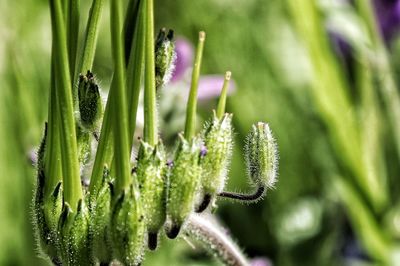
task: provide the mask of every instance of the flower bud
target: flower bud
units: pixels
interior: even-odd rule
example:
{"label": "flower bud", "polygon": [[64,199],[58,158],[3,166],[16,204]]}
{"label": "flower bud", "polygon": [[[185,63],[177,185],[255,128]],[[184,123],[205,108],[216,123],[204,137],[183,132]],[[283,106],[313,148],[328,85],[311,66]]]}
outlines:
{"label": "flower bud", "polygon": [[138,189],[132,185],[130,187],[123,191],[117,199],[112,211],[110,228],[114,257],[125,265],[137,265],[141,263],[144,251],[144,244],[146,227],[145,226],[142,205],[140,201]]}
{"label": "flower bud", "polygon": [[204,134],[205,145],[207,149],[207,153],[201,158],[202,176],[202,181],[201,183],[204,196],[203,202],[197,210],[200,212],[205,209],[210,201],[212,201],[216,194],[221,192],[224,187],[228,168],[232,154],[233,139],[232,134],[232,114],[226,114],[219,120],[214,111],[214,115],[212,120],[207,127]]}
{"label": "flower bud", "polygon": [[90,254],[89,239],[89,214],[88,209],[82,199],[79,200],[77,210],[74,214],[68,204],[69,203],[64,203],[63,211],[60,218],[59,225],[59,229],[61,233],[62,248],[61,249],[63,261],[66,265],[92,265],[92,258],[87,254]]}
{"label": "flower bud", "polygon": [[92,251],[93,258],[97,261],[104,264],[109,264],[112,260],[110,237],[108,232],[111,212],[111,180],[109,170],[105,167],[104,167],[102,183],[98,191],[97,195],[92,197],[91,200],[90,231],[90,236]]}
{"label": "flower bud", "polygon": [[98,127],[99,122],[102,112],[102,105],[101,98],[98,86],[92,73],[89,70],[86,75],[79,75],[78,92],[78,97],[80,120],[80,124],[85,131],[92,132],[96,131]]}
{"label": "flower bud", "polygon": [[268,124],[260,122],[255,125],[253,125],[251,131],[247,137],[245,148],[245,156],[248,172],[249,175],[253,183],[260,187],[268,188],[272,187],[276,181],[277,177],[278,159],[276,143]]}
{"label": "flower bud", "polygon": [[135,174],[139,183],[143,207],[146,211],[144,215],[145,221],[149,235],[149,249],[155,249],[157,245],[157,235],[159,230],[164,224],[166,217],[166,186],[167,172],[166,157],[163,145],[160,143],[154,148],[147,143],[142,141],[139,151],[137,168]]}
{"label": "flower bud", "polygon": [[169,179],[169,186],[167,202],[167,216],[170,220],[171,224],[167,231],[167,236],[170,238],[174,238],[178,235],[182,225],[190,213],[193,211],[194,207],[195,195],[198,189],[199,183],[201,176],[201,168],[199,162],[202,143],[198,138],[194,138],[188,141],[184,139],[184,137],[180,135],[180,139],[177,150],[176,149],[174,160]]}
{"label": "flower bud", "polygon": [[176,56],[175,49],[175,45],[173,41],[173,31],[169,30],[167,35],[165,28],[160,30],[157,38],[155,48],[155,70],[156,86],[157,90],[167,83],[168,83],[172,76],[173,71],[175,67]]}

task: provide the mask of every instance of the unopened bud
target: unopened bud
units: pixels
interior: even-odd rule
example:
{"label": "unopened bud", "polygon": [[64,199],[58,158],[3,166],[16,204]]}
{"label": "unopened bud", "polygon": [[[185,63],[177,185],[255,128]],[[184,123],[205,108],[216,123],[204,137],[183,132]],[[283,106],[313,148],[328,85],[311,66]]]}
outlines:
{"label": "unopened bud", "polygon": [[80,120],[80,124],[85,130],[89,132],[93,132],[97,130],[99,122],[102,112],[102,103],[99,88],[92,73],[89,70],[86,75],[79,75],[78,92],[78,97]]}
{"label": "unopened bud", "polygon": [[194,138],[188,141],[184,139],[184,137],[180,135],[180,139],[177,150],[175,153],[174,164],[171,170],[167,203],[167,216],[170,220],[171,224],[167,231],[167,236],[170,238],[175,238],[179,233],[181,227],[190,213],[193,211],[194,207],[195,195],[198,189],[202,171],[199,162],[202,143],[198,138]]}
{"label": "unopened bud", "polygon": [[137,265],[141,263],[144,251],[144,244],[146,228],[144,220],[142,205],[139,196],[139,190],[134,186],[132,185],[123,191],[118,199],[117,199],[112,211],[110,228],[114,257],[125,265]]}
{"label": "unopened bud", "polygon": [[165,27],[159,32],[156,42],[155,51],[155,64],[156,86],[157,90],[167,83],[168,83],[172,76],[175,66],[176,55],[175,50],[175,44],[173,41],[173,31],[169,30],[167,34]]}
{"label": "unopened bud", "polygon": [[164,224],[166,217],[166,189],[167,169],[165,152],[162,143],[153,148],[152,146],[145,142],[141,141],[141,145],[139,151],[137,168],[135,174],[140,185],[141,199],[143,207],[146,211],[144,215],[146,225],[149,236],[149,249],[155,249],[157,245],[157,236],[160,229]]}
{"label": "unopened bud", "polygon": [[[232,129],[232,114],[226,114],[219,120],[214,112],[214,117],[205,130],[204,137],[205,145],[207,148],[207,152],[201,160],[202,172],[202,189],[204,196],[203,202],[197,211],[202,212],[216,195],[222,191],[225,185],[227,170],[231,159],[233,142]],[[209,202],[204,202],[205,199]]]}
{"label": "unopened bud", "polygon": [[82,199],[79,200],[77,209],[76,213],[72,212],[71,208],[69,207],[68,203],[64,203],[64,208],[60,218],[59,225],[59,229],[61,233],[62,243],[62,254],[63,262],[69,265],[91,265],[93,259],[88,255],[90,251],[89,242],[89,214],[88,209]]}
{"label": "unopened bud", "polygon": [[248,173],[253,183],[259,187],[272,188],[277,178],[278,159],[276,143],[268,124],[260,122],[257,125],[253,125],[251,131],[247,137],[245,148],[245,156],[247,165]]}

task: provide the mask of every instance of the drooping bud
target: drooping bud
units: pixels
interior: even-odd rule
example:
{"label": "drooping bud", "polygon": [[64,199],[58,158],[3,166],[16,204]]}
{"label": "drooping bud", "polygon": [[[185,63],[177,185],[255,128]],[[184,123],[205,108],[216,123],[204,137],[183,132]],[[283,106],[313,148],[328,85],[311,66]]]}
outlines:
{"label": "drooping bud", "polygon": [[156,41],[155,48],[155,64],[156,86],[157,90],[169,82],[172,76],[175,66],[176,57],[175,48],[175,44],[173,41],[173,36],[174,32],[170,29],[167,33],[165,28],[162,28],[159,33]]}
{"label": "drooping bud", "polygon": [[90,254],[89,237],[89,212],[87,207],[83,200],[79,200],[77,210],[74,214],[68,204],[69,203],[64,203],[64,207],[60,218],[59,225],[59,229],[61,233],[62,249],[62,257],[63,262],[67,265],[92,265],[92,258],[87,254]]}
{"label": "drooping bud", "polygon": [[181,227],[190,213],[193,212],[194,207],[195,195],[198,189],[200,178],[201,178],[200,155],[202,143],[199,139],[195,137],[189,141],[180,135],[178,147],[175,153],[174,163],[170,173],[167,204],[167,216],[172,224],[167,229],[167,236],[170,238],[175,238],[179,233]]}
{"label": "drooping bud", "polygon": [[206,209],[209,203],[212,202],[216,195],[222,191],[225,185],[227,171],[232,154],[233,139],[232,128],[232,114],[225,114],[220,120],[217,116],[215,112],[212,121],[207,126],[204,133],[205,146],[207,147],[207,153],[201,158],[202,176],[202,183],[201,181],[203,196],[202,202],[196,211],[201,212]]}
{"label": "drooping bud", "polygon": [[79,106],[80,124],[84,130],[90,132],[94,132],[97,130],[100,118],[102,114],[102,103],[98,85],[95,80],[93,73],[92,74],[89,70],[86,75],[79,75],[78,92],[78,100]]}
{"label": "drooping bud", "polygon": [[267,123],[258,122],[257,125],[253,125],[251,130],[246,140],[245,151],[245,157],[249,176],[254,184],[255,184],[259,187],[268,188],[272,187],[276,181],[277,177],[278,159],[276,142]]}
{"label": "drooping bud", "polygon": [[97,195],[90,198],[91,202],[90,229],[90,237],[92,250],[92,254],[93,258],[101,264],[107,264],[111,263],[112,259],[111,248],[111,243],[110,236],[108,232],[111,212],[111,179],[109,170],[105,167],[104,167],[102,183],[97,193]]}
{"label": "drooping bud", "polygon": [[154,148],[146,142],[141,141],[141,145],[139,151],[137,167],[133,177],[138,179],[141,195],[141,199],[143,207],[146,211],[144,217],[148,233],[148,247],[153,250],[157,247],[158,232],[165,222],[166,216],[166,188],[167,172],[166,157],[163,145],[160,143]]}
{"label": "drooping bud", "polygon": [[137,265],[141,263],[144,251],[144,245],[146,229],[141,201],[140,201],[138,188],[132,185],[125,190],[124,190],[115,202],[111,216],[111,235],[114,257],[125,265]]}

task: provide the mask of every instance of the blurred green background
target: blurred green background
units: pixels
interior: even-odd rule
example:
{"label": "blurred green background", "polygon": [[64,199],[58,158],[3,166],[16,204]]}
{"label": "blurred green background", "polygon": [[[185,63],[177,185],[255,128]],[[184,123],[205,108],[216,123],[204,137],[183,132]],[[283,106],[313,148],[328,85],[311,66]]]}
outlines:
{"label": "blurred green background", "polygon": [[[399,56],[400,46],[395,33],[381,38],[378,24],[368,8],[380,10],[378,4],[360,0],[351,4],[346,1],[218,0],[186,1],[155,0],[157,28],[165,27],[174,29],[176,35],[195,43],[199,29],[208,32],[202,70],[202,74],[222,74],[227,70],[232,71],[237,90],[228,98],[228,111],[234,113],[235,147],[228,187],[233,190],[249,190],[242,154],[245,136],[254,122],[263,121],[270,123],[279,147],[280,160],[279,179],[275,189],[269,191],[264,200],[252,205],[241,205],[221,201],[216,214],[250,258],[263,257],[278,265],[397,265],[397,241],[400,236],[399,191],[399,136],[396,123],[398,90]],[[30,218],[30,205],[35,177],[35,171],[30,159],[39,143],[44,122],[47,116],[47,101],[49,86],[51,37],[48,1],[30,0],[7,1],[0,0],[0,265],[45,265],[45,261],[36,257]],[[215,265],[215,261],[202,250],[193,250],[183,239],[176,242],[164,240],[160,250],[148,257],[143,265]],[[94,69],[103,87],[107,88],[111,75],[111,61],[108,7],[104,11]],[[200,113],[206,120],[217,100],[202,101]],[[89,1],[82,1],[82,26],[86,23]],[[390,13],[397,1],[383,1],[394,5],[386,4]],[[162,92],[168,94],[168,86]]]}

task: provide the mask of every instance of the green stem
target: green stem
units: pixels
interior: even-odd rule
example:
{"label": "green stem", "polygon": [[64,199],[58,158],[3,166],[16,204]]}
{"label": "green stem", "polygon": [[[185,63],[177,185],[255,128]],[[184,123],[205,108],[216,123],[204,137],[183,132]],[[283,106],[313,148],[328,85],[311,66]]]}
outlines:
{"label": "green stem", "polygon": [[101,18],[103,4],[103,0],[94,0],[91,7],[87,24],[84,44],[77,69],[78,73],[75,73],[75,77],[74,80],[77,80],[77,76],[79,73],[83,74],[87,71],[92,69],[93,62],[96,49],[97,39],[99,30],[99,26]]}
{"label": "green stem", "polygon": [[[137,28],[137,25],[139,21],[138,19],[139,7],[143,5],[144,0],[130,0],[127,7],[125,19],[124,24],[124,45],[125,59],[126,63],[128,63],[130,59],[131,53],[131,49],[133,45],[135,38],[134,36]],[[142,9],[142,7],[139,8]]]}
{"label": "green stem", "polygon": [[117,195],[130,184],[130,157],[128,143],[128,114],[126,96],[125,66],[122,41],[121,12],[121,0],[112,0],[111,3],[110,13],[111,21],[111,31],[112,47],[115,71],[114,73],[115,81],[115,86],[111,89],[115,90],[114,109],[115,131],[114,136],[116,175],[116,183]]}
{"label": "green stem", "polygon": [[71,84],[68,59],[66,36],[60,0],[50,0],[54,46],[55,48],[55,63],[56,83],[57,89],[56,93],[57,103],[59,107],[59,118],[61,122],[61,137],[62,159],[63,181],[64,200],[69,203],[73,211],[77,210],[78,201],[82,198],[82,193],[79,169],[75,126]]}
{"label": "green stem", "polygon": [[133,138],[136,126],[137,111],[138,107],[142,74],[144,65],[145,39],[145,34],[143,20],[144,14],[143,7],[146,6],[142,3],[145,1],[141,1],[137,18],[136,26],[132,43],[131,54],[129,57],[127,82],[128,92],[128,99],[130,99],[129,106],[129,147],[132,149]]}
{"label": "green stem", "polygon": [[154,23],[153,4],[153,0],[146,0],[145,25],[145,30],[146,34],[145,41],[145,79],[144,102],[144,140],[148,142],[151,145],[156,145],[158,136],[157,131],[156,96],[155,69],[154,40]]}
{"label": "green stem", "polygon": [[[62,178],[61,167],[61,159],[60,136],[60,124],[58,119],[59,115],[59,112],[56,100],[56,94],[55,69],[55,60],[54,55],[52,55],[51,64],[51,89],[49,97],[48,127],[47,143],[45,159],[45,171],[46,180],[45,184],[44,193],[45,197],[48,197],[52,192],[54,188]],[[54,52],[54,46],[53,48],[53,54]]]}
{"label": "green stem", "polygon": [[229,82],[231,77],[231,72],[229,71],[228,70],[225,74],[223,86],[218,104],[217,111],[217,117],[221,120],[225,112],[226,105],[227,91],[229,86]]}
{"label": "green stem", "polygon": [[194,136],[196,124],[197,97],[198,83],[199,78],[203,52],[204,48],[205,36],[206,38],[205,32],[201,31],[199,34],[199,38],[198,43],[196,50],[196,54],[193,68],[191,85],[189,97],[187,105],[186,121],[185,128],[185,138],[188,139],[192,138]]}
{"label": "green stem", "polygon": [[77,52],[79,32],[80,12],[80,5],[79,0],[70,0],[69,11],[69,15],[68,20],[69,18],[67,29],[68,29],[67,33],[68,35],[67,39],[68,43],[68,51],[70,71],[70,78],[73,82],[72,87],[73,88],[76,81],[74,77]]}

